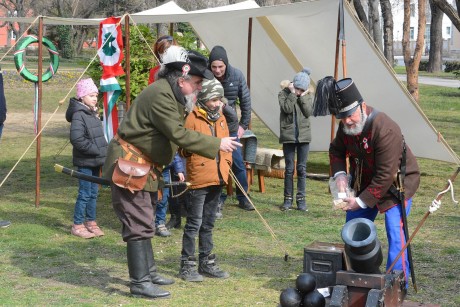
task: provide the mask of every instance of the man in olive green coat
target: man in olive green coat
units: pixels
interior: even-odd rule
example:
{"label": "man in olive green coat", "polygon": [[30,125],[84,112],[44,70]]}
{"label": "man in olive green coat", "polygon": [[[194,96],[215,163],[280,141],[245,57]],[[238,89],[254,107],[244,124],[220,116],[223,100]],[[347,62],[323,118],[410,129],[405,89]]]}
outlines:
{"label": "man in olive green coat", "polygon": [[[184,108],[189,101],[194,101],[193,96],[200,90],[203,78],[214,79],[213,74],[207,68],[207,59],[193,50],[183,54],[183,58],[165,65],[159,72],[157,81],[142,91],[134,101],[118,129],[117,136],[112,139],[109,145],[106,161],[103,168],[103,176],[111,180],[118,158],[132,159],[140,156],[153,163],[156,167],[152,168],[156,176],[150,176],[143,190],[139,191],[132,191],[117,185],[112,182],[111,186],[113,207],[122,224],[122,236],[127,245],[127,255],[130,280],[130,292],[134,295],[152,298],[167,297],[171,294],[156,285],[171,285],[174,281],[161,276],[156,273],[156,269],[151,242],[155,230],[154,225],[154,210],[151,199],[157,195],[161,173],[161,166],[169,165],[178,147],[180,147],[208,158],[214,158],[220,150],[231,152],[241,145],[234,138],[228,137],[222,139],[205,135],[184,128]],[[125,149],[130,148],[129,158]]]}

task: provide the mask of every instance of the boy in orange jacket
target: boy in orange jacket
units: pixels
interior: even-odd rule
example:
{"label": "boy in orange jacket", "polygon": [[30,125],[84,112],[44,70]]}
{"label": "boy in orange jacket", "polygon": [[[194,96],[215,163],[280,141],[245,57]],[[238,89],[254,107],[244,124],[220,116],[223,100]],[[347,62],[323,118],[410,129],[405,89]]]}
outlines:
{"label": "boy in orange jacket", "polygon": [[[182,242],[180,277],[186,281],[195,282],[204,280],[202,275],[217,278],[226,278],[230,275],[218,267],[215,254],[211,254],[213,247],[212,233],[214,226],[219,200],[223,186],[227,183],[232,160],[232,154],[220,151],[213,160],[199,155],[181,151],[182,155],[186,157],[186,168],[187,180],[192,184],[186,201],[187,217]],[[217,79],[203,81],[202,90],[198,93],[196,105],[193,110],[188,116],[185,123],[185,128],[209,135],[221,138],[230,136],[226,120],[222,113],[222,108],[225,108],[223,87]],[[195,255],[195,241],[197,234],[199,242],[199,260],[198,271]]]}

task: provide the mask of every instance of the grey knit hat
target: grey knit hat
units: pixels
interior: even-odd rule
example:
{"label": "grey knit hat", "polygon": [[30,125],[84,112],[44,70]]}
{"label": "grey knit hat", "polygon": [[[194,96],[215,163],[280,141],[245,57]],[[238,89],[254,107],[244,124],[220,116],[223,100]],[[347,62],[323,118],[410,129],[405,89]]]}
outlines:
{"label": "grey knit hat", "polygon": [[200,92],[198,93],[197,97],[197,101],[200,105],[204,106],[206,102],[216,97],[224,98],[224,91],[223,87],[220,82],[216,79],[215,78],[211,80],[205,79],[204,79],[202,83],[202,88]]}
{"label": "grey knit hat", "polygon": [[308,89],[310,82],[310,78],[309,76],[311,72],[311,69],[306,67],[301,71],[294,76],[293,83],[294,87],[300,89],[304,90],[304,91]]}

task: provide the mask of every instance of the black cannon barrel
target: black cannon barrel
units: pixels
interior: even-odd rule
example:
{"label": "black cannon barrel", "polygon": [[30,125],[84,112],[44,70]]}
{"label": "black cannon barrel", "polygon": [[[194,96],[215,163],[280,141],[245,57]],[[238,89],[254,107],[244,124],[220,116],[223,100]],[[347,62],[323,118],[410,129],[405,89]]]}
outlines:
{"label": "black cannon barrel", "polygon": [[351,267],[353,270],[359,273],[376,274],[381,274],[380,268],[379,268],[383,260],[380,241],[378,240],[376,227],[372,221],[364,218],[357,218],[349,221],[345,224],[342,230],[342,239],[345,244],[345,255],[349,258]]}

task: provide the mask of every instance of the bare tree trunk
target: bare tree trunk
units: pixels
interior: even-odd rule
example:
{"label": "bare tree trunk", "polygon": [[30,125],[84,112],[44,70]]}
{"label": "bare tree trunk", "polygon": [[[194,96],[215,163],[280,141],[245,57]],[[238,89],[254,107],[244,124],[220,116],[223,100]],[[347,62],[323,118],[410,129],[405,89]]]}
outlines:
{"label": "bare tree trunk", "polygon": [[375,44],[379,49],[379,50],[383,51],[382,40],[382,33],[380,25],[379,8],[379,1],[377,0],[369,0],[369,21],[370,27],[372,30],[372,34],[373,40]]}
{"label": "bare tree trunk", "polygon": [[368,19],[360,0],[353,0],[353,5],[358,16],[358,17],[366,30],[370,33],[370,29]]}
{"label": "bare tree trunk", "polygon": [[410,32],[410,0],[404,0],[404,11],[403,34],[403,39],[402,43],[404,60],[406,68],[407,78],[407,89],[418,104],[419,100],[418,72],[424,43],[424,35],[426,23],[426,17],[425,13],[426,7],[426,0],[418,0],[418,30],[416,44],[413,57],[411,57],[410,42],[409,38]]}
{"label": "bare tree trunk", "polygon": [[435,72],[440,72],[442,69],[442,24],[443,12],[435,5],[434,1],[430,0],[431,16],[430,38],[429,53],[429,59],[427,67],[427,71],[432,73]]}
{"label": "bare tree trunk", "polygon": [[455,10],[453,6],[448,3],[447,0],[433,0],[433,2],[443,13],[447,15],[459,32],[460,30],[460,1],[456,0],[456,2],[457,10]]}
{"label": "bare tree trunk", "polygon": [[390,65],[394,66],[393,38],[393,17],[391,9],[391,4],[389,0],[380,0],[382,14],[383,22],[383,43],[384,47],[383,50],[385,57]]}

